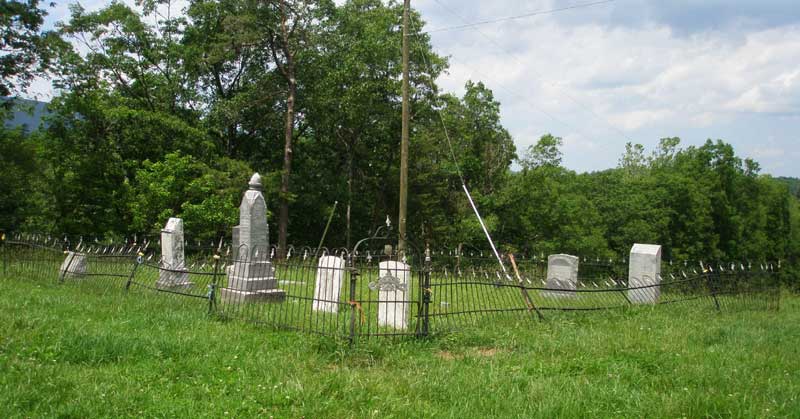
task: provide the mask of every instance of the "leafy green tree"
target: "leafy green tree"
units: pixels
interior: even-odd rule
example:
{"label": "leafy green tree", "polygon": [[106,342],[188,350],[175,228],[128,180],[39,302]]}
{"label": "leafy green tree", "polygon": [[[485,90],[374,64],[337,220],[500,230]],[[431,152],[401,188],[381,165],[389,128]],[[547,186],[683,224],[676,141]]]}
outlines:
{"label": "leafy green tree", "polygon": [[560,166],[560,152],[561,139],[548,134],[541,137],[535,145],[531,146],[522,164],[524,170],[513,175],[511,180],[500,196],[500,217],[503,221],[501,236],[504,240],[515,244],[519,249],[543,254],[564,252],[582,255],[608,256],[608,250],[604,236],[604,227],[600,215],[593,202],[581,190],[579,177],[575,173]]}
{"label": "leafy green tree", "polygon": [[33,78],[44,73],[48,68],[54,50],[60,46],[60,40],[57,35],[51,32],[41,32],[41,27],[47,14],[46,10],[39,8],[39,0],[16,1],[12,0],[5,0],[0,3],[0,52],[0,96],[8,96],[14,92],[27,88]]}
{"label": "leafy green tree", "polygon": [[40,171],[39,163],[37,157],[37,148],[35,143],[24,135],[22,127],[15,129],[0,129],[0,229],[7,231],[19,230],[25,223],[31,209],[31,194],[36,191],[33,179]]}
{"label": "leafy green tree", "polygon": [[[229,236],[230,228],[238,223],[238,206],[251,169],[241,162],[226,158],[219,159],[213,168],[191,156],[176,152],[167,154],[162,161],[154,162],[146,160],[136,173],[130,204],[133,231],[148,234],[156,234],[170,217],[180,217],[184,220],[187,236],[200,240],[213,240]],[[264,192],[268,197],[275,192],[268,190]]]}
{"label": "leafy green tree", "polygon": [[563,156],[560,149],[563,145],[563,140],[559,137],[555,137],[550,134],[546,134],[540,138],[538,142],[528,147],[524,157],[520,161],[520,165],[526,169],[533,169],[544,166],[551,166],[556,167],[561,166]]}
{"label": "leafy green tree", "polygon": [[209,159],[213,148],[203,133],[173,115],[116,105],[118,97],[93,90],[94,95],[85,94],[67,94],[52,103],[48,127],[43,139],[43,158],[47,163],[47,178],[56,202],[57,225],[64,232],[72,234],[93,233],[101,235],[108,233],[129,234],[131,227],[131,215],[128,211],[131,188],[137,171],[146,160],[157,161],[169,152],[193,153],[200,158]]}

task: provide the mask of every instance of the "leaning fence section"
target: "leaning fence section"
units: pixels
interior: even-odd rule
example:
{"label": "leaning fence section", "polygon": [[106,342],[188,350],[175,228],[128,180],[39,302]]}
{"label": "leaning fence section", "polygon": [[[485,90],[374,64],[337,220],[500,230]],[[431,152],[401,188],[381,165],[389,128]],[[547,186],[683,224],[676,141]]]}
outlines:
{"label": "leaning fence section", "polygon": [[360,242],[353,250],[297,248],[278,261],[273,248],[197,249],[179,263],[167,264],[159,255],[160,249],[148,243],[70,245],[67,241],[37,236],[14,236],[1,241],[2,277],[6,281],[47,281],[99,292],[126,292],[144,299],[156,295],[175,299],[182,304],[226,318],[239,319],[280,328],[353,339],[372,336],[422,336],[490,323],[504,315],[523,321],[547,319],[556,312],[590,312],[656,305],[677,305],[714,310],[778,309],[781,289],[777,280],[778,264],[709,263],[697,262],[665,263],[656,281],[640,283],[628,279],[629,267],[626,262],[585,258],[573,266],[570,259],[547,262],[546,258],[504,255],[505,270],[493,259],[410,249],[401,252],[384,243]]}

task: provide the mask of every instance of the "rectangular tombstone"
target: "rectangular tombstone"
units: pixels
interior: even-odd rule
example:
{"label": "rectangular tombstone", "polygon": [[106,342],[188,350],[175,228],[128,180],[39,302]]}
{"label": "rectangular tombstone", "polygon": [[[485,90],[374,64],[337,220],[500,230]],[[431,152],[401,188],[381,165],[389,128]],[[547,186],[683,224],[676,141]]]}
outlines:
{"label": "rectangular tombstone", "polygon": [[345,261],[341,257],[331,256],[323,256],[319,260],[314,293],[314,298],[312,308],[315,311],[320,311],[334,313],[338,312],[339,300],[342,282],[343,271],[345,267]]}
{"label": "rectangular tombstone", "polygon": [[227,287],[221,288],[220,295],[223,300],[234,302],[263,301],[282,301],[285,297],[285,291],[278,289],[270,257],[266,204],[262,192],[261,176],[256,172],[250,179],[249,188],[245,193],[240,206],[239,225],[233,228],[234,263],[226,269],[228,280]]}
{"label": "rectangular tombstone", "polygon": [[636,304],[657,304],[660,294],[661,262],[661,245],[639,244],[634,244],[630,252],[627,296],[631,303]]}
{"label": "rectangular tombstone", "polygon": [[193,285],[188,279],[188,272],[185,267],[184,242],[183,223],[182,219],[173,217],[169,219],[165,227],[161,232],[161,260],[159,274],[159,279],[156,284],[157,288],[166,289],[183,288],[187,288]]}
{"label": "rectangular tombstone", "polygon": [[575,297],[577,293],[568,291],[577,291],[578,281],[579,257],[565,254],[557,254],[548,256],[548,266],[546,284],[547,291],[543,294],[549,297]]}
{"label": "rectangular tombstone", "polygon": [[397,261],[385,261],[379,263],[379,278],[377,282],[370,284],[370,289],[378,289],[378,325],[404,330],[408,328],[408,319],[409,303],[407,300],[410,284],[410,268],[407,264]]}
{"label": "rectangular tombstone", "polygon": [[85,254],[72,251],[68,251],[65,259],[59,269],[59,275],[62,280],[64,279],[80,277],[84,276],[87,272],[87,260]]}

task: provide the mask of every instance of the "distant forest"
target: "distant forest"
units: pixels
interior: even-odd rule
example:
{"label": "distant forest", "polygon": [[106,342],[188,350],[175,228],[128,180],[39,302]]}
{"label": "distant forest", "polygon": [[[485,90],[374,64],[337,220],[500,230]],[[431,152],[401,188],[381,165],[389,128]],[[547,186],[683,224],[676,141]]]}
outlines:
{"label": "distant forest", "polygon": [[[400,4],[375,0],[352,0],[338,6],[331,1],[242,2],[201,0],[190,2],[184,14],[156,14],[159,2],[144,2],[143,13],[116,2],[94,13],[73,6],[71,17],[50,33],[34,28],[39,37],[28,49],[17,43],[20,73],[4,68],[3,87],[10,93],[25,86],[27,74],[50,74],[59,95],[50,103],[45,125],[29,131],[5,125],[0,135],[0,229],[103,238],[156,235],[170,216],[183,217],[189,240],[215,241],[228,235],[238,220],[238,204],[252,172],[263,174],[273,244],[316,245],[338,200],[326,246],[351,246],[397,214],[400,117]],[[601,257],[624,256],[634,242],[662,244],[667,259],[740,260],[779,260],[796,267],[800,253],[800,180],[763,175],[757,161],[740,157],[729,143],[715,138],[700,146],[682,146],[679,138],[663,138],[654,150],[628,143],[615,169],[579,174],[562,166],[561,137],[544,133],[532,147],[519,151],[500,121],[500,105],[489,87],[478,81],[466,83],[464,96],[442,92],[434,81],[448,66],[448,59],[434,53],[419,14],[412,13],[411,59],[412,117],[408,229],[412,241],[437,248],[487,249],[483,233],[462,190],[456,161],[496,242],[505,250],[543,254],[558,252]],[[455,162],[447,146],[446,133],[454,143]],[[34,1],[26,12],[42,16]],[[5,107],[4,120],[13,118],[13,109]]]}
{"label": "distant forest", "polygon": [[800,179],[796,178],[786,177],[778,177],[776,179],[788,185],[790,193],[794,196],[800,198]]}

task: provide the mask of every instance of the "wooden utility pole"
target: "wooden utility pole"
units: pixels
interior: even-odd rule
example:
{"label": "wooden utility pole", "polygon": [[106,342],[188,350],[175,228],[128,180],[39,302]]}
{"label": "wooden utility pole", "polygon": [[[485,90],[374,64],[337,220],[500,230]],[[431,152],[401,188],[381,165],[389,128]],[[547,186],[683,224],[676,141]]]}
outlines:
{"label": "wooden utility pole", "polygon": [[400,180],[398,230],[399,235],[398,244],[398,252],[405,252],[406,226],[407,200],[408,186],[408,158],[409,136],[409,39],[408,34],[409,18],[410,0],[404,0],[402,38],[402,120],[401,145]]}

